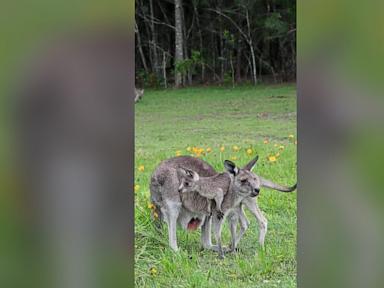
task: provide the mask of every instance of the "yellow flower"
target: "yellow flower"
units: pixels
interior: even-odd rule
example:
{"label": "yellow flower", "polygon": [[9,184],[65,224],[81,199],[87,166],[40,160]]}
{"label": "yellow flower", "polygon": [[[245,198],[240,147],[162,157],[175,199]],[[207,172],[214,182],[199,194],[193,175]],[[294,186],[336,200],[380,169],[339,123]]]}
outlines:
{"label": "yellow flower", "polygon": [[269,140],[268,139],[264,139],[263,143],[266,144],[270,143],[269,142]]}
{"label": "yellow flower", "polygon": [[151,267],[150,270],[150,274],[153,276],[157,275],[158,272],[156,268],[155,267]]}
{"label": "yellow flower", "polygon": [[277,160],[276,156],[270,155],[272,156],[268,156],[268,160],[271,162],[275,162]]}
{"label": "yellow flower", "polygon": [[189,145],[186,149],[189,153],[192,149]]}
{"label": "yellow flower", "polygon": [[157,219],[159,216],[157,212],[155,210],[153,213],[154,218]]}
{"label": "yellow flower", "polygon": [[282,145],[280,145],[279,148],[281,150],[283,150],[285,147]]}
{"label": "yellow flower", "polygon": [[212,152],[212,150],[209,146],[206,150],[207,154],[208,153]]}
{"label": "yellow flower", "polygon": [[278,147],[279,145],[278,144],[274,144],[274,147]]}
{"label": "yellow flower", "polygon": [[250,147],[249,149],[246,150],[246,152],[248,155],[252,155],[253,151]]}
{"label": "yellow flower", "polygon": [[151,210],[155,208],[154,204],[152,203],[148,203],[148,209],[152,209]]}
{"label": "yellow flower", "polygon": [[275,155],[276,158],[280,156],[280,153],[278,151]]}
{"label": "yellow flower", "polygon": [[139,171],[142,172],[146,169],[145,168],[144,165],[140,165],[138,168]]}
{"label": "yellow flower", "polygon": [[291,134],[287,137],[292,138],[294,138],[294,136],[295,135]]}
{"label": "yellow flower", "polygon": [[236,156],[232,156],[231,159],[231,160],[236,161],[237,159],[237,157]]}
{"label": "yellow flower", "polygon": [[135,185],[134,186],[134,190],[135,192],[139,191],[140,187],[141,186],[137,184]]}
{"label": "yellow flower", "polygon": [[236,145],[235,144],[232,148],[234,152],[236,152],[240,150],[240,148]]}
{"label": "yellow flower", "polygon": [[225,147],[223,146],[220,147],[220,152],[224,152],[225,151]]}
{"label": "yellow flower", "polygon": [[180,156],[181,155],[181,151],[179,150],[176,151],[176,156]]}

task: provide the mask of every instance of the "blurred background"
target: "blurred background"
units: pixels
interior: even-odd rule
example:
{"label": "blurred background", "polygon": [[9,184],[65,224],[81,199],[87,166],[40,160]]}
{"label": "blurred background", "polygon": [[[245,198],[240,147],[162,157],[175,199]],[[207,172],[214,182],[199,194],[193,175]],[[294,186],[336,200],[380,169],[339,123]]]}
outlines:
{"label": "blurred background", "polygon": [[383,52],[384,36],[382,11],[384,7],[383,1],[339,1],[298,1],[297,9],[298,43],[297,47],[298,59],[298,173],[299,177],[298,200],[298,287],[379,287],[383,285],[384,250],[382,245],[384,233],[383,218],[383,171],[381,167],[383,156],[384,139],[383,128]]}
{"label": "blurred background", "polygon": [[134,70],[133,1],[44,1],[22,1],[2,1],[0,28],[2,37],[0,52],[0,109],[1,113],[0,144],[0,287],[131,287],[133,279],[133,171],[129,169],[133,164],[133,112]]}

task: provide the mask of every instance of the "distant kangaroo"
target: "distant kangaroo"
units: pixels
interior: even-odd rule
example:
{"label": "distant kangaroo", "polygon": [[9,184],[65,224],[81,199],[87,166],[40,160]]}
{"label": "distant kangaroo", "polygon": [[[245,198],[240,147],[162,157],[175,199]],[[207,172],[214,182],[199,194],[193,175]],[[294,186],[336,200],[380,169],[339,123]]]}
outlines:
{"label": "distant kangaroo", "polygon": [[142,98],[144,94],[144,89],[139,89],[135,88],[135,103],[139,102]]}
{"label": "distant kangaroo", "polygon": [[[189,156],[179,156],[162,161],[153,172],[150,185],[151,199],[156,208],[159,218],[165,221],[168,225],[169,243],[170,247],[177,252],[178,248],[176,234],[176,224],[179,223],[182,228],[188,230],[195,230],[201,227],[202,231],[201,236],[202,248],[219,251],[218,245],[212,245],[211,240],[211,217],[208,208],[210,204],[210,200],[202,196],[197,192],[183,193],[179,193],[180,180],[177,173],[177,169],[181,168],[191,170],[197,172],[200,177],[206,177],[213,176],[217,174],[213,167],[203,160]],[[234,250],[237,244],[248,227],[249,223],[244,213],[241,205],[236,205],[236,209],[231,209],[227,216],[231,224],[231,230],[232,240],[231,249]],[[260,245],[264,246],[264,241],[267,230],[267,221],[260,210],[254,197],[260,192],[255,189],[251,194],[239,201],[246,206],[256,218],[259,224],[260,229],[259,240]],[[295,190],[296,186],[290,187],[281,186],[270,181],[262,178],[252,173],[260,185],[254,188],[266,187],[281,191],[288,192]],[[236,185],[241,191],[248,183],[243,183],[244,187],[240,187],[237,185],[242,185],[239,175],[244,175],[241,173],[230,178],[230,185]],[[251,172],[257,161],[257,157],[247,164],[241,169],[237,168],[234,170]],[[239,236],[236,235],[236,226],[239,220],[241,228]]]}

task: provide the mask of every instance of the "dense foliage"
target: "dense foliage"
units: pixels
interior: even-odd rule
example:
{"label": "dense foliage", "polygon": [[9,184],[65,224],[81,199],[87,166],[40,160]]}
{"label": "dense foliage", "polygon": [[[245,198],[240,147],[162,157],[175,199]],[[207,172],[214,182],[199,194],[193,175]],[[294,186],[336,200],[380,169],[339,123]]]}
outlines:
{"label": "dense foliage", "polygon": [[256,84],[260,82],[279,82],[295,80],[296,70],[296,2],[292,0],[238,0],[234,1],[218,0],[192,0],[188,1],[176,0],[136,0],[136,21],[135,25],[136,39],[136,81],[139,86],[165,87],[175,84],[175,80],[179,76],[176,86],[214,82],[234,85],[244,81],[248,81]]}

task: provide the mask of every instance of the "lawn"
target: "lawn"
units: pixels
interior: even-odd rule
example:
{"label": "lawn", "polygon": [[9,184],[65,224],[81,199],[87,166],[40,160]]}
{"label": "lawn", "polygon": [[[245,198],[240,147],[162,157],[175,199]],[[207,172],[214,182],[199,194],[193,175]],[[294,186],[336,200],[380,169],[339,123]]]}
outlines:
{"label": "lawn", "polygon": [[[165,224],[162,231],[157,231],[150,217],[149,196],[149,181],[151,173],[161,160],[178,155],[197,155],[211,164],[218,171],[223,171],[223,161],[228,158],[241,166],[257,154],[260,158],[254,172],[281,184],[292,185],[296,180],[296,88],[294,84],[284,85],[228,88],[222,87],[201,87],[176,90],[146,90],[142,101],[135,105],[136,112],[135,125],[135,156],[135,224],[135,280],[138,287],[296,287],[296,193],[283,193],[263,188],[258,199],[259,206],[269,221],[264,251],[258,244],[258,229],[256,219],[246,212],[251,225],[239,245],[240,251],[232,254],[227,254],[225,260],[219,260],[217,254],[211,251],[200,251],[200,231],[190,232],[178,230],[179,253],[173,253],[168,246],[167,228]],[[226,224],[223,230],[224,244],[229,244],[230,234]]]}

